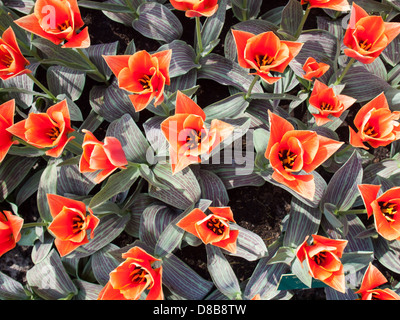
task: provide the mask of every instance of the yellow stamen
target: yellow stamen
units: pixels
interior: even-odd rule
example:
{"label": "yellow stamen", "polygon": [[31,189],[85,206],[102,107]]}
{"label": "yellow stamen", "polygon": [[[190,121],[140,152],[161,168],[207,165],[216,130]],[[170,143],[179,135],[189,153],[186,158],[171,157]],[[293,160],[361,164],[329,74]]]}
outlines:
{"label": "yellow stamen", "polygon": [[260,56],[262,55],[257,55],[255,58],[258,66],[260,67],[268,65],[269,65],[276,59],[273,57],[268,57],[268,55]]}
{"label": "yellow stamen", "polygon": [[292,168],[297,157],[298,156],[289,150],[281,150],[278,154],[280,160],[282,164],[285,169],[292,169]]}
{"label": "yellow stamen", "polygon": [[381,202],[377,203],[379,204],[382,213],[388,222],[392,222],[395,221],[394,216],[396,213],[397,215],[397,204],[393,203],[385,202]]}
{"label": "yellow stamen", "polygon": [[151,84],[150,83],[151,79],[150,76],[145,74],[145,75],[142,76],[144,77],[138,80],[141,85],[142,85],[144,90],[150,89],[151,88]]}
{"label": "yellow stamen", "polygon": [[375,130],[373,126],[369,123],[366,123],[366,124],[363,131],[365,135],[367,135],[371,137],[376,137],[378,134]]}
{"label": "yellow stamen", "polygon": [[369,43],[367,39],[362,42],[360,40],[359,44],[360,48],[366,51],[367,51],[371,48],[372,44],[373,43]]}
{"label": "yellow stamen", "polygon": [[322,101],[320,109],[323,110],[329,110],[329,111],[333,109],[333,108],[329,103],[323,102]]}
{"label": "yellow stamen", "polygon": [[58,137],[60,133],[60,129],[58,127],[55,127],[51,128],[49,132],[47,134],[52,141],[55,141]]}
{"label": "yellow stamen", "polygon": [[135,283],[135,284],[139,284],[147,281],[146,277],[147,273],[147,271],[139,266],[135,266],[134,270],[130,273],[130,277],[131,281]]}

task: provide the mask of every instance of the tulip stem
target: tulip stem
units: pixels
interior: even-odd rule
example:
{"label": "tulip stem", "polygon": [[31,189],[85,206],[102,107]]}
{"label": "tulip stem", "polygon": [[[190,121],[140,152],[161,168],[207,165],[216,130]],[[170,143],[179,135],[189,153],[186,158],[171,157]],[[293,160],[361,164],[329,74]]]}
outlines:
{"label": "tulip stem", "polygon": [[90,73],[92,73],[98,76],[101,80],[103,82],[107,84],[108,84],[108,82],[105,76],[100,72],[96,66],[85,53],[81,48],[76,48],[77,51],[82,58],[90,67],[91,68]]}
{"label": "tulip stem", "polygon": [[57,102],[57,98],[39,81],[32,73],[27,73],[27,75],[37,86],[53,100],[53,102]]}
{"label": "tulip stem", "polygon": [[249,87],[247,92],[245,96],[244,97],[246,101],[251,95],[252,90],[255,85],[259,79],[260,77],[259,75],[255,75],[252,82]]}
{"label": "tulip stem", "polygon": [[201,35],[201,26],[200,17],[195,16],[196,28],[196,34],[198,50],[195,63],[198,63],[200,58],[203,51],[203,47]]}
{"label": "tulip stem", "polygon": [[339,77],[334,84],[335,85],[341,84],[340,83],[343,79],[345,75],[346,75],[350,68],[356,60],[357,59],[352,58],[351,59],[346,66],[342,73]]}
{"label": "tulip stem", "polygon": [[307,19],[311,9],[310,8],[310,4],[308,4],[308,5],[303,16],[301,21],[296,32],[294,36],[297,40],[303,30],[304,25]]}
{"label": "tulip stem", "polygon": [[336,214],[338,215],[342,215],[359,214],[366,214],[367,212],[367,210],[365,209],[355,209],[353,210],[341,211],[337,211]]}
{"label": "tulip stem", "polygon": [[47,222],[33,222],[29,223],[24,223],[22,227],[22,229],[27,228],[35,227],[40,226],[38,227],[43,226],[47,227],[50,224]]}

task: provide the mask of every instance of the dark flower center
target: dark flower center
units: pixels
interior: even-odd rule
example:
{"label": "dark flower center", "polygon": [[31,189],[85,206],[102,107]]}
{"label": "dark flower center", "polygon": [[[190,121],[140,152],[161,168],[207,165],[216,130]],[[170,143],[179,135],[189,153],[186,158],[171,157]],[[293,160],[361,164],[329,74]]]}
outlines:
{"label": "dark flower center", "polygon": [[371,137],[376,137],[378,134],[378,132],[376,132],[374,126],[372,126],[368,121],[365,126],[363,131],[364,133],[365,134]]}
{"label": "dark flower center", "polygon": [[151,87],[150,80],[151,82],[151,77],[148,75],[144,74],[142,78],[138,80],[139,82],[142,86],[144,90],[150,89]]}
{"label": "dark flower center", "polygon": [[367,51],[371,48],[372,44],[373,43],[369,43],[369,42],[367,39],[363,41],[360,40],[359,43],[360,48],[366,51]]}
{"label": "dark flower center", "polygon": [[221,235],[223,234],[225,230],[225,226],[220,220],[220,219],[213,217],[215,218],[211,218],[208,220],[206,225],[208,229],[212,231],[213,233],[217,235]]}
{"label": "dark flower center", "polygon": [[139,266],[135,266],[135,267],[131,273],[130,274],[130,281],[136,284],[140,284],[147,281],[146,277],[147,273],[147,271],[143,268]]}
{"label": "dark flower center", "polygon": [[281,150],[278,155],[280,160],[282,164],[285,169],[292,169],[295,161],[297,157],[297,155],[289,150]]}
{"label": "dark flower center", "polygon": [[59,24],[57,24],[57,26],[58,30],[63,31],[70,27],[70,23],[69,20],[65,20],[63,23]]}
{"label": "dark flower center", "polygon": [[324,263],[326,259],[326,252],[322,251],[318,253],[312,257],[312,259],[317,265],[321,265],[324,264]]}
{"label": "dark flower center", "polygon": [[378,203],[380,207],[381,211],[385,217],[388,222],[391,222],[395,221],[394,216],[397,212],[397,204],[388,202],[378,202]]}
{"label": "dark flower center", "polygon": [[258,66],[260,67],[264,66],[269,65],[276,59],[274,57],[270,57],[267,55],[261,56],[263,55],[257,55],[255,58]]}
{"label": "dark flower center", "polygon": [[52,141],[55,141],[58,137],[60,134],[60,129],[58,127],[54,127],[52,128],[51,128],[47,134]]}
{"label": "dark flower center", "polygon": [[81,216],[77,215],[71,219],[73,223],[72,225],[73,233],[77,233],[83,230],[85,223],[85,222]]}
{"label": "dark flower center", "polygon": [[333,106],[331,104],[324,102],[322,102],[320,108],[322,110],[329,110],[327,111],[333,110]]}
{"label": "dark flower center", "polygon": [[187,134],[186,139],[186,146],[190,149],[196,148],[201,142],[201,141],[204,136],[205,133],[202,129],[201,131],[193,129],[190,129]]}

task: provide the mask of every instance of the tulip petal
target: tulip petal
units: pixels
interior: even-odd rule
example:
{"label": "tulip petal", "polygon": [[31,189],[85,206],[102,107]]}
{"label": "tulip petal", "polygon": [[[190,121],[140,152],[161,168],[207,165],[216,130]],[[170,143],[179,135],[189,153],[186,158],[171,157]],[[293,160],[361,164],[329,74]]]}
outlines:
{"label": "tulip petal", "polygon": [[265,152],[265,156],[268,160],[269,158],[270,152],[272,147],[275,143],[280,142],[284,134],[288,131],[294,130],[294,128],[292,124],[288,121],[277,115],[276,115],[268,110],[269,119],[270,127],[270,135],[266,151]]}
{"label": "tulip petal", "polygon": [[63,46],[62,44],[62,48],[88,48],[90,45],[90,37],[88,31],[88,27],[86,27],[78,33],[74,33],[73,37],[71,37]]}
{"label": "tulip petal", "polygon": [[114,74],[117,78],[122,69],[127,68],[130,55],[121,55],[111,56],[113,55],[107,56],[103,55],[102,57],[106,62],[108,66]]}
{"label": "tulip petal", "polygon": [[249,32],[247,32],[239,30],[232,30],[232,33],[236,44],[237,50],[237,57],[239,65],[243,68],[249,69],[253,66],[249,64],[245,58],[245,50],[247,43],[249,39],[255,36],[255,35]]}
{"label": "tulip petal", "polygon": [[207,215],[201,210],[197,208],[195,208],[187,215],[179,221],[176,225],[186,231],[196,236],[197,237],[199,237],[198,233],[195,227],[196,222],[200,221],[207,217]]}
{"label": "tulip petal", "polygon": [[82,212],[86,212],[86,206],[83,202],[71,199],[61,196],[54,194],[47,194],[47,198],[50,211],[51,214],[53,218],[55,217],[62,211],[63,207],[72,208],[77,210],[78,211]]}
{"label": "tulip petal", "polygon": [[376,200],[378,194],[381,187],[380,185],[363,184],[359,184],[358,187],[360,193],[365,206],[367,211],[368,217],[372,216],[373,210],[371,206],[371,203]]}
{"label": "tulip petal", "polygon": [[192,114],[200,116],[203,120],[203,122],[206,118],[206,117],[205,113],[199,105],[198,105],[191,99],[180,91],[177,91],[176,101],[175,114]]}

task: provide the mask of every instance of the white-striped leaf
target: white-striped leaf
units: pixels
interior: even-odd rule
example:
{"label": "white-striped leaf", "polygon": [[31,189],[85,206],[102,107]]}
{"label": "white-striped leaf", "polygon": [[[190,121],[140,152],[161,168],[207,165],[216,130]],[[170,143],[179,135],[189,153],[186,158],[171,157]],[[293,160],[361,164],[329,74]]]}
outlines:
{"label": "white-striped leaf", "polygon": [[125,114],[120,118],[112,122],[107,129],[106,135],[117,138],[121,143],[123,149],[125,153],[127,160],[136,163],[147,163],[146,155],[150,146],[147,140],[135,122],[129,114]]}
{"label": "white-striped leaf", "polygon": [[[41,228],[40,232],[42,233],[41,238],[37,241],[34,244],[32,250],[31,257],[33,264],[37,264],[47,257],[53,247],[54,237],[47,232],[43,232],[43,228]],[[36,229],[38,228],[37,226]]]}
{"label": "white-striped leaf", "polygon": [[47,70],[47,77],[48,89],[56,96],[64,94],[68,97],[74,101],[78,99],[81,95],[85,84],[85,71],[77,70],[61,66],[50,66]]}
{"label": "white-striped leaf", "polygon": [[217,175],[211,171],[205,170],[199,170],[198,176],[199,178],[199,184],[201,188],[201,198],[208,199],[212,201],[212,206],[221,207],[226,206],[229,201],[229,197],[225,186],[221,179]]}
{"label": "white-striped leaf", "polygon": [[114,244],[110,243],[104,247],[93,254],[90,261],[93,274],[97,281],[100,285],[105,286],[109,280],[109,276],[110,272],[114,270],[119,265],[119,261],[107,252],[110,251],[117,250],[119,247]]}
{"label": "white-striped leaf", "polygon": [[214,284],[218,289],[220,291],[230,299],[234,300],[242,296],[241,289],[237,278],[230,264],[223,254],[220,248],[216,247],[212,245],[206,245],[207,257],[207,267]]}
{"label": "white-striped leaf", "polygon": [[33,290],[38,295],[45,300],[54,300],[66,298],[69,294],[73,293],[77,294],[78,290],[68,275],[57,252],[53,249],[47,257],[27,271],[26,277],[28,284]]}
{"label": "white-striped leaf", "polygon": [[293,196],[291,203],[291,207],[288,224],[284,235],[283,244],[284,246],[296,248],[304,241],[306,236],[317,233],[320,224],[321,218],[321,211],[317,208],[310,207],[299,200]]}
{"label": "white-striped leaf", "polygon": [[216,13],[206,19],[201,30],[201,36],[203,47],[205,52],[208,52],[212,50],[213,46],[212,44],[216,42],[219,38],[221,32],[224,25],[227,7],[227,0],[220,0],[218,3],[218,9]]}
{"label": "white-striped leaf", "polygon": [[155,40],[159,40],[168,43],[181,37],[183,30],[182,24],[176,16],[165,6],[156,2],[148,2],[140,5],[138,9],[139,19],[133,21],[132,25],[135,30],[139,32],[144,36]]}
{"label": "white-striped leaf", "polygon": [[357,185],[362,183],[363,173],[362,160],[357,151],[354,151],[351,156],[333,176],[330,180],[323,198],[320,204],[330,203],[336,206],[339,211],[345,211],[351,208],[359,193]]}
{"label": "white-striped leaf", "polygon": [[[130,26],[132,25],[132,21],[136,18],[136,14],[133,12],[127,13],[129,12],[115,12],[106,10],[102,10],[103,14],[110,19],[114,21],[122,24],[126,26]],[[101,4],[106,4],[121,6],[127,9],[126,2],[125,0],[108,0],[104,2]],[[130,2],[135,11],[142,1],[141,0],[134,0]],[[97,0],[96,3],[98,3]]]}
{"label": "white-striped leaf", "polygon": [[237,93],[221,100],[213,103],[209,105],[203,109],[206,114],[207,120],[215,119],[234,118],[241,116],[249,105],[249,102],[245,100],[242,93]]}
{"label": "white-striped leaf", "polygon": [[57,189],[57,194],[61,195],[68,194],[72,194],[80,196],[84,196],[88,195],[90,191],[94,188],[96,184],[92,180],[94,174],[81,173],[77,164],[72,165],[66,165],[60,166],[58,170]]}
{"label": "white-striped leaf", "polygon": [[400,275],[400,245],[398,240],[388,241],[381,236],[377,237],[379,238],[373,239],[374,251],[375,256],[381,264],[390,270]]}
{"label": "white-striped leaf", "polygon": [[282,12],[281,29],[291,35],[295,35],[296,32],[301,21],[303,17],[303,12],[302,5],[296,0],[290,0],[284,8]]}
{"label": "white-striped leaf", "polygon": [[232,3],[232,10],[234,13],[235,17],[239,19],[241,21],[247,21],[251,19],[253,20],[258,16],[263,0],[243,1],[237,0],[233,0]]}
{"label": "white-striped leaf", "polygon": [[200,276],[184,262],[174,255],[170,254],[163,258],[163,284],[174,293],[184,299],[191,300],[203,300],[213,287],[213,283],[204,279]]}
{"label": "white-striped leaf", "polygon": [[1,272],[0,273],[0,300],[24,300],[28,299],[28,297],[24,290],[22,284],[5,274]]}
{"label": "white-striped leaf", "polygon": [[82,280],[83,279],[74,279],[73,281],[74,285],[78,288],[78,292],[76,296],[73,297],[73,300],[87,300],[92,301],[97,299],[100,292],[103,288],[102,286],[97,284]]}
{"label": "white-striped leaf", "polygon": [[[105,75],[106,79],[109,79],[113,73],[104,60],[103,55],[117,55],[118,41],[116,41],[111,43],[91,45],[89,48],[85,49],[86,53],[88,57],[103,75]],[[99,79],[100,81],[103,79]]]}

